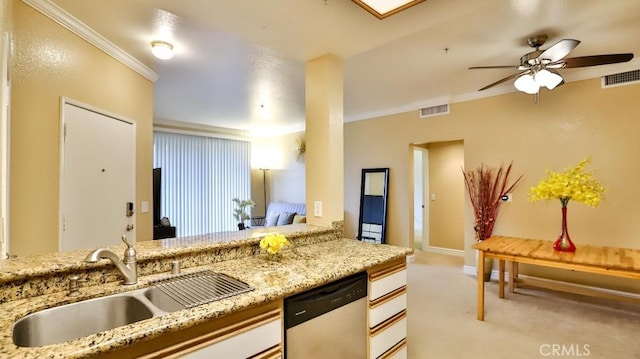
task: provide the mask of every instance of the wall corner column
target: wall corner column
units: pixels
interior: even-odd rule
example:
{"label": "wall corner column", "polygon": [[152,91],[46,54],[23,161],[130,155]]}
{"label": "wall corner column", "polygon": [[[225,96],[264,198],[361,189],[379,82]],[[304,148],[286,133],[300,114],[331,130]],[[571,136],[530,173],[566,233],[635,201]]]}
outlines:
{"label": "wall corner column", "polygon": [[[314,225],[332,225],[335,221],[344,221],[344,166],[343,123],[343,63],[342,59],[332,54],[326,54],[307,62],[306,69],[305,101],[306,105],[306,189],[307,223]],[[322,216],[315,216],[315,202],[322,202]]]}

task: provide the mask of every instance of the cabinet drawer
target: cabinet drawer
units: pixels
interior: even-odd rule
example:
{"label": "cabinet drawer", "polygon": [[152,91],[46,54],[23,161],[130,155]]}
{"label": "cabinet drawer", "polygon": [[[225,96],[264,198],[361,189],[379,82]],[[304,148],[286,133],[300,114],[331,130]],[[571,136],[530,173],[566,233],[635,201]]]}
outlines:
{"label": "cabinet drawer", "polygon": [[406,338],[407,332],[407,324],[406,311],[402,315],[398,316],[389,323],[382,324],[383,328],[372,333],[370,339],[370,359],[374,359],[379,357],[400,342]]}
{"label": "cabinet drawer", "polygon": [[395,290],[403,287],[407,285],[406,272],[406,266],[405,266],[388,274],[389,275],[382,276],[378,279],[370,281],[369,286],[369,300],[373,301]]}
{"label": "cabinet drawer", "polygon": [[402,342],[398,343],[400,345],[397,345],[382,357],[384,359],[407,359],[407,342],[408,341],[404,340]]}
{"label": "cabinet drawer", "polygon": [[222,358],[247,358],[280,344],[281,338],[282,323],[281,319],[276,319],[236,335],[224,339],[212,344],[206,343],[207,345],[185,354],[181,356],[182,358],[195,359],[207,359],[215,357]]}
{"label": "cabinet drawer", "polygon": [[263,352],[251,357],[250,359],[282,359],[283,357],[282,351],[280,345],[278,345],[264,352]]}
{"label": "cabinet drawer", "polygon": [[382,297],[380,302],[376,304],[371,304],[369,312],[369,327],[372,328],[378,325],[386,320],[403,311],[407,308],[407,299],[406,288],[404,288],[399,291],[388,298]]}

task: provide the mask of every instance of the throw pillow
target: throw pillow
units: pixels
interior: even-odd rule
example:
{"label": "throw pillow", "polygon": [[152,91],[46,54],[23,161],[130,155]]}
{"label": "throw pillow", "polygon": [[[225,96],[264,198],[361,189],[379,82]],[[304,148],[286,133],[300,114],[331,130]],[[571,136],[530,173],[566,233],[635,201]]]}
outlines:
{"label": "throw pillow", "polygon": [[275,213],[268,215],[267,218],[266,217],[264,226],[267,227],[271,227],[276,226],[279,218],[279,213]]}
{"label": "throw pillow", "polygon": [[295,213],[283,212],[282,211],[279,215],[279,217],[277,223],[278,226],[292,224]]}
{"label": "throw pillow", "polygon": [[302,215],[300,215],[296,214],[293,219],[293,224],[297,224],[306,223],[306,216]]}

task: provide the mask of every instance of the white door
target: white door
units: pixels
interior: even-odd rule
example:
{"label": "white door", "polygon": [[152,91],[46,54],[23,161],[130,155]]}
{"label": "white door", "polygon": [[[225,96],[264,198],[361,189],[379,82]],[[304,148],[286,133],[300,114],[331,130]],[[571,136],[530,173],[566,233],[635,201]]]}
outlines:
{"label": "white door", "polygon": [[63,99],[61,189],[61,221],[60,250],[93,249],[103,246],[121,243],[121,236],[126,234],[130,241],[135,242],[135,214],[127,211],[129,202],[131,207],[135,202],[135,123],[102,113],[98,110]]}
{"label": "white door", "polygon": [[429,203],[428,199],[429,189],[429,180],[428,149],[414,146],[414,158],[414,210],[414,248],[423,250],[429,246]]}

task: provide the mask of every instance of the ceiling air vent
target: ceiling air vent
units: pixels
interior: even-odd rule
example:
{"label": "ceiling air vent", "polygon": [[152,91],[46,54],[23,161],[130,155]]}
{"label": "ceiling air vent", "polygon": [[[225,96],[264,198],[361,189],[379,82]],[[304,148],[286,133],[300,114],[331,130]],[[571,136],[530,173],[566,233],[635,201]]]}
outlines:
{"label": "ceiling air vent", "polygon": [[625,85],[631,84],[640,83],[640,70],[635,70],[631,71],[625,72],[604,76],[602,78],[602,87],[604,88]]}
{"label": "ceiling air vent", "polygon": [[420,116],[421,118],[447,114],[449,113],[449,104],[445,104],[443,105],[438,105],[424,108],[420,109]]}

